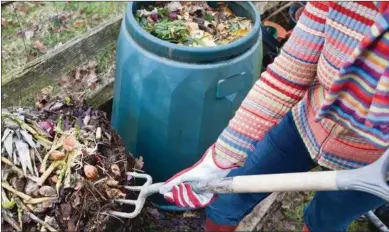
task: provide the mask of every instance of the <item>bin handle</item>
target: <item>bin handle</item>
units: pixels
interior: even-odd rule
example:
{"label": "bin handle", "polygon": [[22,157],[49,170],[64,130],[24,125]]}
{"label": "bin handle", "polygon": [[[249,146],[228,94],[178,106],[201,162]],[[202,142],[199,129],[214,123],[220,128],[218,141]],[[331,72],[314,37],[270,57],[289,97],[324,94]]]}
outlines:
{"label": "bin handle", "polygon": [[219,99],[223,98],[230,95],[238,92],[244,88],[245,86],[245,82],[246,72],[240,72],[242,73],[232,75],[232,76],[219,80],[217,86],[216,97]]}

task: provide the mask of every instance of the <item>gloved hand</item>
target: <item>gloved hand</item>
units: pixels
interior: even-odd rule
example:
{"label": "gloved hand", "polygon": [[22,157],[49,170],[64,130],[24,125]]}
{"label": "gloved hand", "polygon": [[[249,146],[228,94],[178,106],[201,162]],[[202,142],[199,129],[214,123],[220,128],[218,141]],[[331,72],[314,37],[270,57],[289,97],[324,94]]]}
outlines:
{"label": "gloved hand", "polygon": [[238,166],[229,163],[228,166],[223,166],[219,163],[217,163],[213,144],[207,151],[199,161],[191,167],[188,168],[176,174],[166,182],[160,189],[160,193],[164,195],[165,199],[171,203],[173,203],[180,207],[191,208],[198,208],[203,207],[211,203],[215,195],[211,193],[206,193],[198,194],[194,192],[189,184],[183,183],[190,181],[198,181],[211,179],[216,178],[221,178],[227,176],[231,169]]}

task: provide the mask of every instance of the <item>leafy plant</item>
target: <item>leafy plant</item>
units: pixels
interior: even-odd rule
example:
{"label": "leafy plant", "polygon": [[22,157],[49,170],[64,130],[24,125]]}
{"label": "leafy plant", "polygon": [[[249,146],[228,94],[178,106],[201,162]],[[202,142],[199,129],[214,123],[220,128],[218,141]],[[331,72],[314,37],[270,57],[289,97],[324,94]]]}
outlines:
{"label": "leafy plant", "polygon": [[167,19],[162,19],[162,20],[154,24],[153,30],[151,33],[157,37],[164,40],[177,43],[184,43],[188,41],[189,34],[185,24],[184,21],[180,20],[170,21]]}

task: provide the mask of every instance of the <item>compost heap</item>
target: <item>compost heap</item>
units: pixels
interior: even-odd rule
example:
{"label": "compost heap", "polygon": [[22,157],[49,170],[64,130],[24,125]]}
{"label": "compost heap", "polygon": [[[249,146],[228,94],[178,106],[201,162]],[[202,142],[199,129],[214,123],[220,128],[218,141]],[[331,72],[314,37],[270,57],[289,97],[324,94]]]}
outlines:
{"label": "compost heap", "polygon": [[126,152],[119,137],[113,130],[104,112],[77,103],[67,96],[64,100],[57,100],[50,103],[46,102],[41,110],[31,109],[4,109],[2,115],[2,230],[10,231],[102,231],[107,229],[107,223],[113,218],[107,215],[108,210],[121,210],[122,206],[114,203],[113,199],[127,197],[122,185],[129,184],[131,177],[125,175],[125,171],[130,171],[143,165],[142,160],[135,160],[132,155]]}
{"label": "compost heap", "polygon": [[217,8],[212,8],[205,2],[156,2],[154,4],[141,9],[136,12],[135,18],[144,29],[153,35],[163,40],[184,45],[198,47],[207,47],[228,44],[241,38],[247,35],[252,29],[253,24],[251,20],[243,17],[238,17],[229,9],[227,4],[219,2]]}

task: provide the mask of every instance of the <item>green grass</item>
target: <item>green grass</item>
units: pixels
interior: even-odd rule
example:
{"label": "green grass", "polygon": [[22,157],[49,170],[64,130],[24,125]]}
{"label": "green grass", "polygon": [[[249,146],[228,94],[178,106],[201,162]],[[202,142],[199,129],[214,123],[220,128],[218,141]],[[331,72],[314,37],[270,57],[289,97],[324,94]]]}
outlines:
{"label": "green grass", "polygon": [[[7,6],[2,9],[2,17],[5,21],[7,25],[2,26],[2,75],[6,74],[10,71],[24,66],[28,62],[44,54],[33,46],[34,41],[39,41],[47,48],[47,52],[56,47],[61,45],[78,36],[120,14],[123,14],[126,2],[45,2],[41,5],[30,2],[16,2]],[[22,34],[25,31],[33,32],[33,37],[27,38]]]}
{"label": "green grass", "polygon": [[[305,208],[309,203],[313,197],[314,196],[314,192],[309,192],[304,195],[304,197],[299,198],[301,197],[295,198],[294,204],[290,207],[288,209],[284,209],[284,214],[286,218],[294,222],[297,231],[301,231],[302,228],[304,224],[303,221],[304,210]],[[347,231],[349,232],[353,232],[372,231],[369,227],[369,223],[366,218],[362,220],[356,220],[352,222]],[[287,197],[286,198],[288,200],[292,200]]]}

